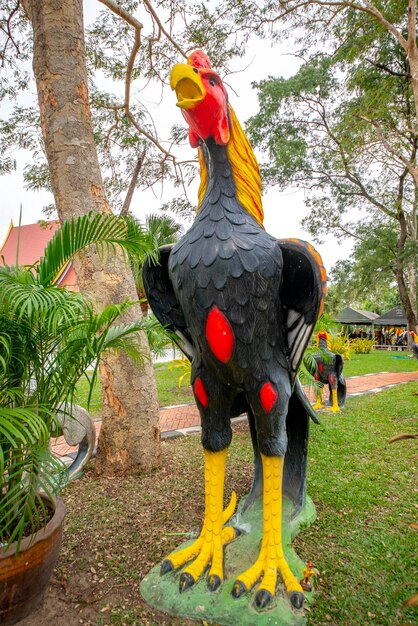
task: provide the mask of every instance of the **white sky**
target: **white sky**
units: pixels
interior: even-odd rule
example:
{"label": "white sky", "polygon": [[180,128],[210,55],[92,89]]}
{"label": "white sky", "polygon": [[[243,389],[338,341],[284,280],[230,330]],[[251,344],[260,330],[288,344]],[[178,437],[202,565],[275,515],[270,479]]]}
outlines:
{"label": "white sky", "polygon": [[[230,101],[241,123],[257,112],[257,94],[250,84],[271,75],[287,77],[296,72],[299,62],[292,56],[288,54],[284,45],[272,47],[265,41],[257,41],[255,45],[250,47],[245,58],[234,61],[232,69],[241,72],[228,76],[228,83],[234,90],[229,89]],[[21,152],[16,155],[18,163],[16,173],[0,176],[0,245],[3,240],[11,219],[18,224],[20,204],[23,208],[22,224],[32,223],[45,218],[42,208],[54,201],[48,192],[29,192],[23,188],[23,167],[28,161],[28,154]],[[278,238],[297,237],[308,241],[313,238],[301,227],[301,222],[308,212],[304,202],[303,191],[288,191],[283,194],[271,188],[264,196],[265,227],[267,231]],[[138,94],[156,118],[159,132],[163,136],[164,126],[169,127],[173,122],[181,123],[182,119],[180,111],[175,105],[175,95],[166,90],[163,101],[159,103],[161,92],[159,88],[153,91],[143,91]],[[322,257],[328,272],[337,260],[349,256],[353,241],[337,242],[334,237],[328,237],[322,245],[314,244]],[[170,200],[173,194],[169,186],[165,184],[163,194],[156,198],[153,193],[136,190],[132,204],[133,211],[138,207],[138,218],[144,219],[144,206],[147,213],[156,211],[160,205]],[[97,9],[97,0],[85,0],[86,21]],[[28,101],[38,102],[34,86]],[[197,192],[192,189],[189,196],[192,201],[197,196]],[[5,111],[0,109],[0,117],[5,117]],[[191,157],[194,149],[189,148]],[[121,84],[117,91],[121,93]]]}

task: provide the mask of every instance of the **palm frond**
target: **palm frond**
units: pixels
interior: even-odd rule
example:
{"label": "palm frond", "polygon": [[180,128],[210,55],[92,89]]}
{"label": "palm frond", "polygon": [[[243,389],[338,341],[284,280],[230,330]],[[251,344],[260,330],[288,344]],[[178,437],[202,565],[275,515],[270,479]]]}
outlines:
{"label": "palm frond", "polygon": [[68,473],[63,463],[48,450],[46,446],[31,445],[29,449],[22,448],[20,452],[20,458],[9,465],[7,478],[8,488],[0,497],[0,543],[8,547],[16,540],[18,552],[21,541],[24,536],[38,531],[43,526],[43,520],[40,514],[46,508],[39,493],[44,493],[51,502],[67,481]]}
{"label": "palm frond", "polygon": [[17,447],[20,445],[28,446],[33,443],[41,441],[47,442],[50,434],[43,418],[39,412],[39,407],[22,406],[12,407],[8,407],[0,406],[0,435],[13,446]]}
{"label": "palm frond", "polygon": [[143,327],[146,334],[151,352],[156,356],[161,356],[165,351],[169,345],[175,341],[175,333],[161,325],[154,314],[150,314],[143,318],[142,321]]}
{"label": "palm frond", "polygon": [[110,213],[89,213],[89,214],[65,221],[49,242],[45,251],[45,256],[40,261],[36,268],[37,280],[43,286],[51,285],[60,271],[64,268],[67,262],[73,258],[75,254],[94,244],[98,247],[98,251],[102,256],[115,254],[117,248],[133,254],[143,255],[154,254],[154,248],[149,236],[143,229],[133,227],[131,223]]}

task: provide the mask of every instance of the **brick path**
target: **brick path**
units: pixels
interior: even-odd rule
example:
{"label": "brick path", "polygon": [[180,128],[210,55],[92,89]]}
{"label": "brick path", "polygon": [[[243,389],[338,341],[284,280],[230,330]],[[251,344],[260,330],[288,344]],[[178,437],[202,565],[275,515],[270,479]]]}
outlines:
{"label": "brick path", "polygon": [[[412,381],[418,381],[418,372],[408,372],[390,373],[382,372],[384,373],[371,374],[363,376],[355,376],[347,379],[347,396],[355,396],[367,393],[376,393],[385,388],[399,384]],[[162,434],[175,430],[179,430],[192,427],[199,427],[200,423],[199,414],[195,404],[187,404],[171,407],[167,407],[160,409],[160,429]],[[53,450],[59,456],[69,455],[74,449],[69,446],[61,436],[53,445]],[[95,422],[97,437],[100,431],[101,420]],[[308,397],[313,400],[312,395],[314,394],[308,392]]]}

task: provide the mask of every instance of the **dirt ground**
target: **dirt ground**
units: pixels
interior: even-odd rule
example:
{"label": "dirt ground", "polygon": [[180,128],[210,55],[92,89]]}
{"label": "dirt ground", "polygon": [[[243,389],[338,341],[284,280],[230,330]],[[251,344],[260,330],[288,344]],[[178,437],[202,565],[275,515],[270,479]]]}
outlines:
{"label": "dirt ground", "polygon": [[[96,478],[93,466],[83,478],[68,486],[62,494],[67,510],[63,543],[59,561],[39,608],[28,618],[20,622],[18,626],[75,626],[81,624],[88,626],[124,625],[159,626],[186,626],[199,623],[165,615],[147,606],[140,596],[139,585],[145,574],[187,538],[190,531],[197,531],[203,518],[203,457],[195,436],[163,442],[163,463],[160,469],[145,476],[121,478]],[[226,480],[226,485],[233,484],[239,498],[249,490],[253,471],[251,455],[242,435],[243,426],[236,426],[237,435],[234,455],[238,457]],[[229,500],[230,490],[226,487],[225,501]]]}

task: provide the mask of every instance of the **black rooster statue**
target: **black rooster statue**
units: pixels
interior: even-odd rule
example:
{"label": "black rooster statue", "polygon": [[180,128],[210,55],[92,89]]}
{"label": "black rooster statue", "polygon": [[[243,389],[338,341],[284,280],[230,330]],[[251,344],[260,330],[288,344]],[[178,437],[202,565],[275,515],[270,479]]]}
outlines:
{"label": "black rooster statue", "polygon": [[263,536],[258,558],[252,567],[238,576],[233,587],[233,596],[239,597],[259,582],[254,605],[259,609],[267,606],[275,594],[277,575],[281,575],[291,606],[301,608],[304,600],[302,588],[285,559],[282,544],[282,494],[289,494],[296,510],[304,503],[309,417],[317,418],[297,379],[297,370],[323,303],[326,287],[326,273],[320,257],[311,245],[295,240],[278,241],[264,231],[259,169],[251,147],[229,104],[226,89],[204,53],[196,50],[185,64],[176,65],[171,72],[171,85],[188,126],[191,146],[198,148],[201,176],[197,217],[191,227],[176,245],[161,247],[159,265],[145,264],[143,275],[145,289],[151,308],[161,323],[176,333],[180,347],[192,362],[192,385],[201,420],[205,468],[205,513],[201,533],[192,545],[169,555],[162,564],[161,574],[183,568],[179,580],[181,593],[195,584],[208,568],[207,585],[212,592],[220,586],[224,578],[223,547],[240,533],[227,523],[235,508],[236,495],[223,511],[225,467],[232,434],[230,418],[247,411],[255,458],[255,475],[247,506],[259,495],[263,495]]}
{"label": "black rooster statue", "polygon": [[[315,379],[319,382],[324,385],[328,384],[329,390],[329,396],[330,410],[334,412],[338,412],[344,407],[346,396],[346,383],[343,374],[343,356],[335,353],[330,350],[330,335],[325,331],[319,331],[317,337],[317,341],[320,352],[313,355],[316,362],[316,368]],[[317,392],[316,402],[313,408],[318,409],[324,408],[322,397],[322,387],[320,387]]]}

